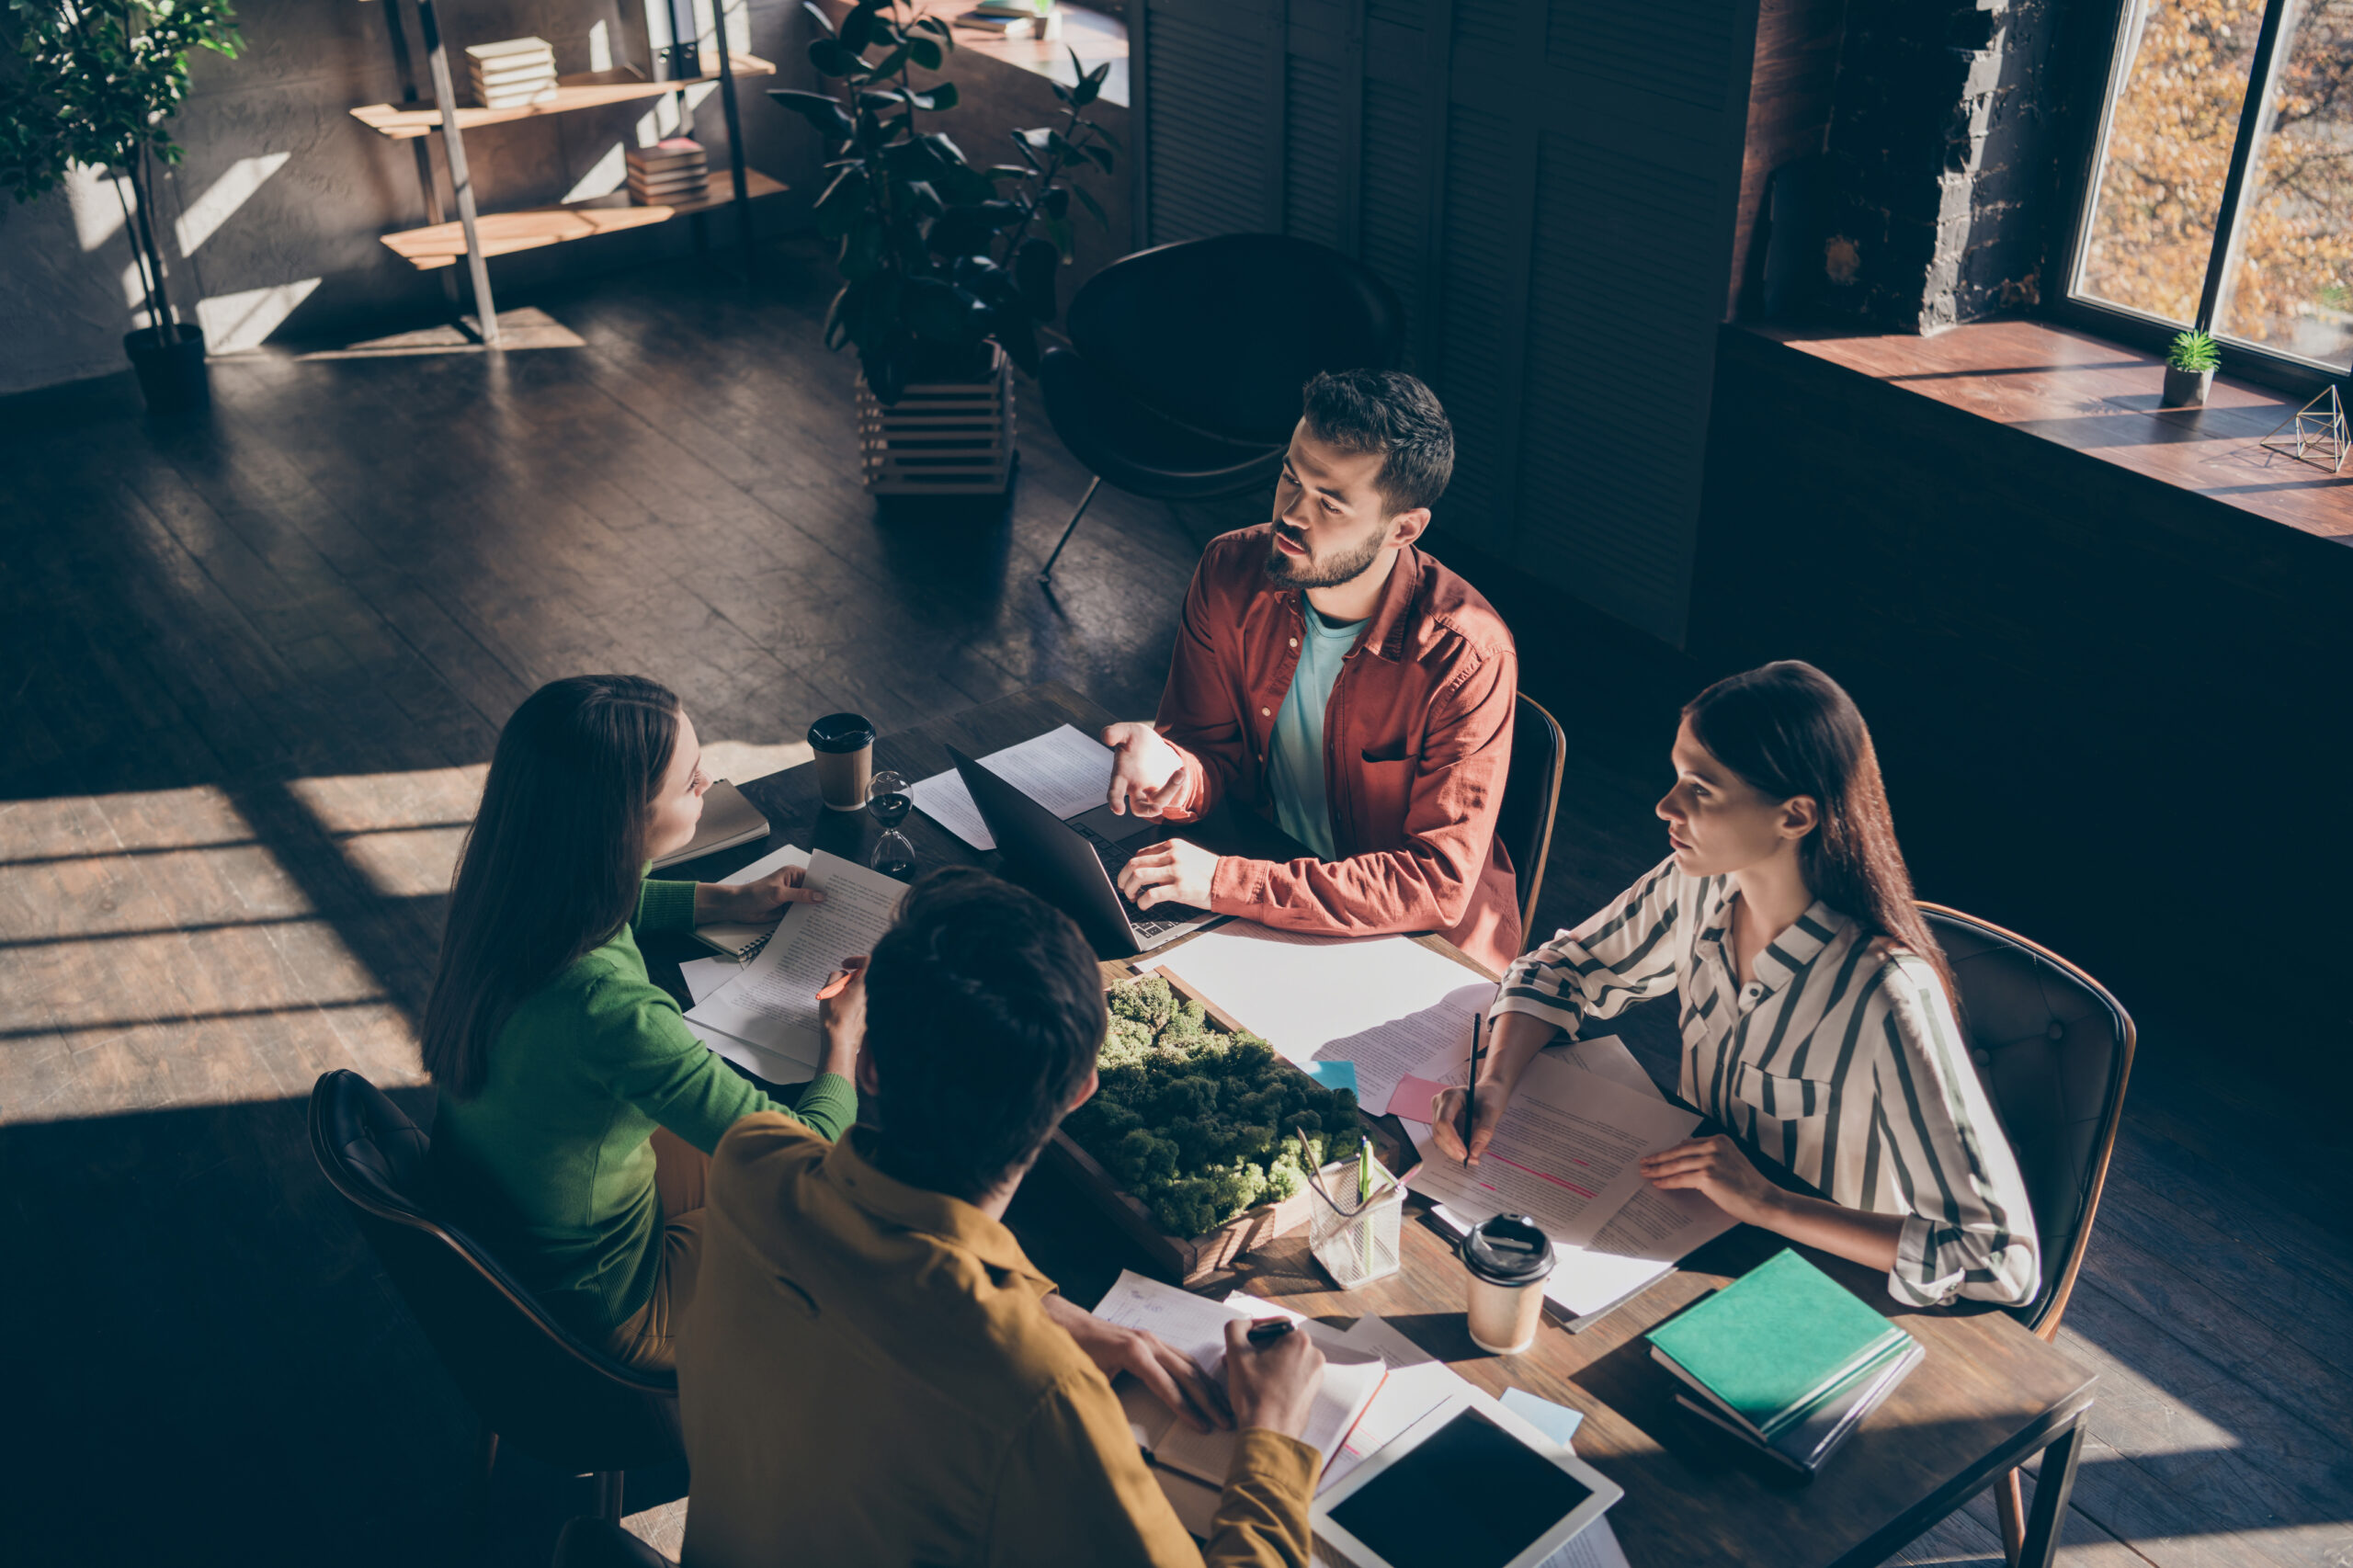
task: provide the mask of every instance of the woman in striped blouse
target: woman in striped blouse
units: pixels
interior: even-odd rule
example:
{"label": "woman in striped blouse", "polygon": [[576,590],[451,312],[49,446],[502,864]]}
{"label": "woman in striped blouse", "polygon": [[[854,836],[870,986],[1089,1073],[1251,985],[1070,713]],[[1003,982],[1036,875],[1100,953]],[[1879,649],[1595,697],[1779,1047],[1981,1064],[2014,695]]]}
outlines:
{"label": "woman in striped blouse", "polygon": [[[1684,1099],[1739,1136],[1700,1138],[1646,1157],[1642,1168],[1657,1187],[1696,1189],[1736,1219],[1887,1272],[1892,1295],[1915,1305],[1968,1298],[2018,1304],[2034,1296],[2040,1269],[2033,1219],[2017,1163],[1973,1067],[1955,1014],[1950,971],[1913,901],[1867,725],[1845,691],[1813,666],[1790,660],[1720,681],[1687,705],[1672,753],[1677,783],[1655,809],[1667,824],[1672,855],[1603,912],[1516,960],[1499,989],[1466,1155],[1475,1165],[1528,1063],[1543,1046],[1641,1000],[1678,994]],[[1464,1158],[1461,1090],[1440,1099],[1435,1142],[1450,1157]],[[1824,1197],[1790,1193],[1759,1174],[1741,1144],[1785,1165]]]}

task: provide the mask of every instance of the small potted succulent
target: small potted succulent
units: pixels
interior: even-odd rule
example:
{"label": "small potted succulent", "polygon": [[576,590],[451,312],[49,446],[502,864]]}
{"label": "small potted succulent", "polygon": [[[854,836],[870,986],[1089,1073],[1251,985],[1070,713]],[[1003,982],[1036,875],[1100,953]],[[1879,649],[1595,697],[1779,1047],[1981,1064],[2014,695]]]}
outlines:
{"label": "small potted succulent", "polygon": [[2161,408],[2202,407],[2206,403],[2212,378],[2219,364],[2219,352],[2212,337],[2204,331],[2193,329],[2177,334],[2167,350]]}

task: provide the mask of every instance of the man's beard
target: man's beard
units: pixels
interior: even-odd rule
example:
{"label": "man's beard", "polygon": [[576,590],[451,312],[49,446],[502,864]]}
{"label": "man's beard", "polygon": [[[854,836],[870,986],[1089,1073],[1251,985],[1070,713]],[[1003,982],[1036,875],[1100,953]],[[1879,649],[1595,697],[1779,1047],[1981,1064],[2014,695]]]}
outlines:
{"label": "man's beard", "polygon": [[[1271,540],[1265,572],[1267,580],[1278,586],[1304,589],[1337,586],[1352,581],[1370,568],[1381,552],[1384,530],[1376,528],[1361,546],[1322,563],[1286,556]],[[1275,532],[1288,538],[1279,521],[1274,526]]]}

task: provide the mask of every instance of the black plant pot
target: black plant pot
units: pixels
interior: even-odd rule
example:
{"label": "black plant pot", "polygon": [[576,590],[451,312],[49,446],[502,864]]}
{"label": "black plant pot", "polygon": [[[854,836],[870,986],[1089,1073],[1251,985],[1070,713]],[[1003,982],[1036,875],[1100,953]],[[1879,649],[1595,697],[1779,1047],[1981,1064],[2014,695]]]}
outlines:
{"label": "black plant pot", "polygon": [[124,343],[150,413],[159,415],[192,412],[210,405],[204,336],[199,326],[180,324],[176,341],[161,341],[158,329],[143,328],[125,335]]}
{"label": "black plant pot", "polygon": [[2161,407],[2167,409],[2205,406],[2214,372],[2211,369],[2202,371],[2185,370],[2167,366],[2165,370]]}

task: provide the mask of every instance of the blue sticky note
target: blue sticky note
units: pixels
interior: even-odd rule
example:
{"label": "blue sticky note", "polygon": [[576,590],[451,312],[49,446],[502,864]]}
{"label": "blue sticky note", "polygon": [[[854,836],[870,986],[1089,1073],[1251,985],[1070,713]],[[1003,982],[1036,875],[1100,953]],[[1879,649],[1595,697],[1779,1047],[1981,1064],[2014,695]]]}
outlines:
{"label": "blue sticky note", "polygon": [[1564,1447],[1572,1447],[1572,1440],[1583,1419],[1583,1414],[1513,1386],[1504,1391],[1500,1402],[1505,1408],[1514,1413]]}
{"label": "blue sticky note", "polygon": [[1354,1094],[1358,1090],[1356,1064],[1349,1061],[1318,1061],[1308,1063],[1306,1069],[1310,1076],[1328,1089],[1345,1090]]}

